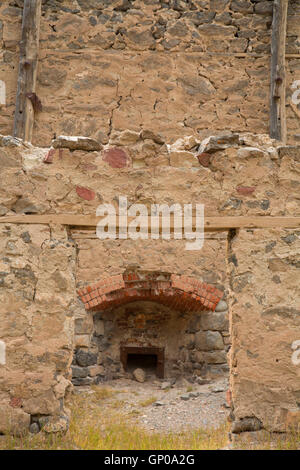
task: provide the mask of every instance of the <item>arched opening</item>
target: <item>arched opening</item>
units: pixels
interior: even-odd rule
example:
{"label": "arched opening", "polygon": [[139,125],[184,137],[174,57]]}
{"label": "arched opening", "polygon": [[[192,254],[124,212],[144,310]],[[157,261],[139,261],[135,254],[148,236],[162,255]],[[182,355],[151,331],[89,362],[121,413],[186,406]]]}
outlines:
{"label": "arched opening", "polygon": [[[223,368],[225,374],[227,365],[225,337],[228,333],[228,321],[225,314],[213,313],[224,294],[214,286],[186,276],[160,272],[135,271],[105,279],[78,291],[89,315],[92,314],[94,327],[91,339],[91,348],[96,352],[97,362],[101,364],[102,371],[100,380],[130,376],[136,367],[143,369],[147,377],[163,378],[194,375],[202,376],[206,374],[208,363],[211,371]],[[207,319],[214,315],[214,324]]]}

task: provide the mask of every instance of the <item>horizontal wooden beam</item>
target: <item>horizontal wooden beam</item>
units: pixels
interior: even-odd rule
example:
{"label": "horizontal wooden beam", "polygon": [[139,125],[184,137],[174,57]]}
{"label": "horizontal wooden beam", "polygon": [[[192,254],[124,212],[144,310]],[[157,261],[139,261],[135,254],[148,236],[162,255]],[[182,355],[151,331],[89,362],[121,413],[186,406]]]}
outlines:
{"label": "horizontal wooden beam", "polygon": [[[167,54],[170,55],[187,55],[192,56],[192,55],[205,57],[210,56],[236,57],[239,58],[267,58],[272,55],[269,53],[263,53],[239,52],[235,53],[231,52],[225,52],[223,51],[219,52],[207,51],[203,52],[197,51],[168,51]],[[51,49],[43,48],[41,53],[45,56],[49,56],[51,55],[56,56],[59,54],[65,54],[76,56],[87,53],[87,49],[78,49],[74,50],[64,49],[59,49],[55,50]],[[111,54],[110,50],[93,49],[89,48],[88,51],[89,54],[94,54],[99,56],[99,52],[104,53]],[[300,53],[286,53],[286,59],[300,59]],[[166,55],[166,50],[160,51],[154,50],[156,51],[147,51],[150,53],[158,55]],[[140,52],[140,50],[131,49],[132,53],[136,52]]]}
{"label": "horizontal wooden beam", "polygon": [[[226,216],[222,217],[205,217],[204,224],[205,231],[218,231],[243,228],[300,228],[300,217],[282,217],[260,216]],[[103,217],[98,217],[91,215],[59,214],[46,214],[42,215],[17,215],[0,217],[0,223],[5,224],[35,224],[60,225],[95,228]],[[128,223],[135,219],[134,217],[128,217]],[[150,216],[148,222],[149,227],[152,225]],[[171,217],[171,230],[174,226]],[[192,224],[195,228],[195,217]]]}

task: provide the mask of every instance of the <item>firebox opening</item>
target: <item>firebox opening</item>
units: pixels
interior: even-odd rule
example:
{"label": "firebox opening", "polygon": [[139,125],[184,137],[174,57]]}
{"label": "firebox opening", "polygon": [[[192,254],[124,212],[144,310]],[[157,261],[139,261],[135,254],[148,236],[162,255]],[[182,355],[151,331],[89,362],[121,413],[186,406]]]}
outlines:
{"label": "firebox opening", "polygon": [[137,368],[141,368],[150,373],[155,373],[157,365],[157,355],[153,354],[128,354],[127,359],[127,370],[130,372]]}
{"label": "firebox opening", "polygon": [[123,365],[125,371],[130,372],[137,368],[140,368],[144,369],[146,373],[155,373],[157,377],[164,378],[164,348],[148,347],[130,347],[122,346],[120,349],[120,358]]}

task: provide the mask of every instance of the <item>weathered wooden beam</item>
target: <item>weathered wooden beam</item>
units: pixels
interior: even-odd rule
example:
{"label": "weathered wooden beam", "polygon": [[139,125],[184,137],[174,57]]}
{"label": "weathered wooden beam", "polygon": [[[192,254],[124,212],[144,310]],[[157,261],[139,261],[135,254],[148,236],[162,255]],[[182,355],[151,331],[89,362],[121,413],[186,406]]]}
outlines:
{"label": "weathered wooden beam", "polygon": [[285,62],[286,58],[285,54],[286,44],[286,36],[288,0],[274,0],[273,9],[272,35],[271,42],[271,67],[270,112],[270,137],[286,143],[286,83]]}
{"label": "weathered wooden beam", "polygon": [[[225,216],[223,217],[205,217],[204,222],[204,227],[205,231],[218,231],[243,228],[300,228],[300,217],[283,217],[261,216]],[[42,215],[17,215],[0,217],[0,223],[24,224],[53,224],[82,227],[88,227],[95,228],[97,224],[103,217],[92,216],[88,215],[62,214],[46,214]],[[134,217],[128,217],[128,223],[134,219]],[[149,216],[148,223],[149,228],[151,225],[151,220]],[[171,230],[174,228],[171,217]],[[195,228],[195,218],[193,225]]]}
{"label": "weathered wooden beam", "polygon": [[22,26],[22,34],[20,44],[20,56],[18,80],[15,115],[14,122],[14,136],[22,139],[31,143],[34,121],[34,113],[40,109],[41,105],[35,93],[36,87],[36,81],[38,60],[39,40],[39,35],[41,11],[41,0],[25,0],[24,4]]}

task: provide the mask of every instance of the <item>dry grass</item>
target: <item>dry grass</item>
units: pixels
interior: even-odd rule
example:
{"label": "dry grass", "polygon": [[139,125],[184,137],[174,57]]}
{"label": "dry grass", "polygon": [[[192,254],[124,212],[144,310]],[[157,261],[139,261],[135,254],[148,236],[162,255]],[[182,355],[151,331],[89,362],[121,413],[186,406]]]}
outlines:
{"label": "dry grass", "polygon": [[157,397],[153,396],[152,396],[147,399],[143,401],[139,402],[139,405],[142,407],[146,407],[151,405],[157,401]]}
{"label": "dry grass", "polygon": [[110,398],[119,392],[109,387],[104,386],[100,387],[95,385],[92,385],[91,388],[94,392],[94,398],[95,398],[100,401],[103,400]]}
{"label": "dry grass", "polygon": [[251,442],[250,438],[244,438],[243,442],[239,442],[238,447],[239,449],[244,450],[299,450],[300,446],[300,433],[296,431],[290,431],[288,435],[283,434],[271,435],[269,433],[262,431],[260,437],[258,437],[256,443]]}
{"label": "dry grass", "polygon": [[[135,414],[125,413],[123,409],[115,409],[116,402],[111,406],[107,403],[107,399],[112,397],[116,391],[98,386],[94,388],[95,393],[91,395],[85,395],[73,396],[70,404],[72,415],[69,431],[64,435],[46,435],[42,433],[35,435],[29,435],[22,438],[15,438],[7,435],[0,440],[0,449],[42,449],[53,450],[57,449],[66,450],[80,449],[111,450],[180,450],[189,449],[194,450],[217,449],[226,445],[227,437],[225,426],[210,431],[200,430],[195,430],[188,432],[162,434],[145,431],[135,424],[134,419]],[[123,402],[119,402],[120,408]]]}
{"label": "dry grass", "polygon": [[[161,434],[144,430],[135,423],[138,412],[134,413],[124,411],[124,402],[120,400],[110,400],[118,391],[106,387],[98,386],[93,388],[95,393],[87,395],[81,395],[73,396],[69,405],[72,411],[69,431],[63,435],[56,434],[48,435],[41,433],[37,435],[28,435],[22,438],[16,438],[9,436],[0,436],[0,449],[18,449],[77,450],[81,449],[86,450],[178,450],[213,450],[225,447],[228,443],[228,426],[224,425],[216,429],[205,430],[201,429],[185,432]],[[286,440],[273,444],[267,440],[255,446],[246,446],[243,448],[278,449],[296,449],[299,445],[299,436],[295,433]],[[149,406],[154,401],[155,396],[148,399]],[[146,401],[139,406],[147,406]]]}

